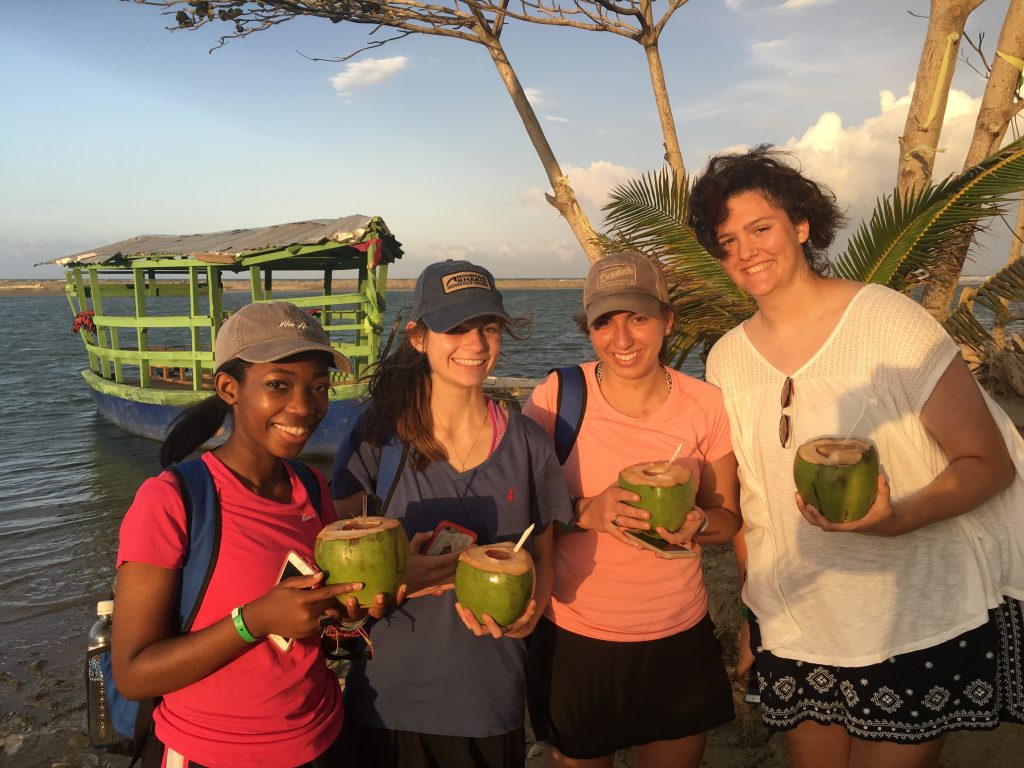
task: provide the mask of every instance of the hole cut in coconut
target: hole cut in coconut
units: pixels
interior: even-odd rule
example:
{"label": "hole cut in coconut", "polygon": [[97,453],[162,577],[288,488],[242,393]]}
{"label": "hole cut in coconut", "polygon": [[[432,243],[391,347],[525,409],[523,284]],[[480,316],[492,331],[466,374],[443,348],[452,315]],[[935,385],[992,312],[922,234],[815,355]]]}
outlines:
{"label": "hole cut in coconut", "polygon": [[502,548],[491,548],[485,550],[485,555],[493,559],[505,561],[512,560],[515,554],[510,549]]}
{"label": "hole cut in coconut", "polygon": [[860,461],[864,451],[863,445],[850,441],[835,441],[816,444],[815,450],[818,454],[833,464],[854,464]]}
{"label": "hole cut in coconut", "polygon": [[354,519],[347,521],[342,525],[341,529],[347,531],[355,531],[375,529],[381,527],[380,522],[376,520],[361,518],[354,518]]}
{"label": "hole cut in coconut", "polygon": [[661,477],[669,470],[669,464],[665,463],[663,464],[652,464],[646,467],[642,471],[643,475],[650,477]]}

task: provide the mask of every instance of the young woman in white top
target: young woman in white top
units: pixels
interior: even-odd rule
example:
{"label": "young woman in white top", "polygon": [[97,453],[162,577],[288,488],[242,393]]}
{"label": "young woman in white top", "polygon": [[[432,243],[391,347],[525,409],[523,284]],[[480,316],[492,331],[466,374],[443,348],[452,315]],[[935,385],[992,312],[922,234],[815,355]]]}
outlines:
{"label": "young woman in white top", "polygon": [[[756,314],[720,340],[709,357],[707,379],[722,388],[740,470],[747,578],[743,589],[766,725],[783,732],[796,767],[936,766],[944,734],[951,730],[995,728],[1009,697],[1008,675],[1019,674],[1020,633],[1011,639],[1013,625],[1020,629],[1020,604],[1003,596],[1024,597],[1020,548],[1005,545],[1012,527],[988,502],[1015,481],[1016,471],[985,399],[948,335],[917,303],[887,288],[827,277],[824,253],[843,220],[832,194],[788,165],[781,154],[762,147],[745,154],[714,157],[692,191],[691,221],[701,242],[718,259],[733,282],[757,301]],[[843,525],[831,523],[795,492],[793,465],[796,448],[811,438],[852,433],[876,444],[882,461],[876,500],[864,519]]]}

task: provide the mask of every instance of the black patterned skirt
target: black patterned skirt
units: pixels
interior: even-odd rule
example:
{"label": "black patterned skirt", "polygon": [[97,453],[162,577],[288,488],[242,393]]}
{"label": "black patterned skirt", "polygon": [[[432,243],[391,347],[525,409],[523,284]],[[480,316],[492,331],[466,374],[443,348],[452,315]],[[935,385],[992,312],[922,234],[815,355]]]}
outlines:
{"label": "black patterned skirt", "polygon": [[910,744],[932,740],[951,730],[993,730],[1001,721],[1024,723],[1024,622],[1019,601],[1007,598],[999,607],[990,611],[988,623],[934,647],[895,656],[879,663],[861,667],[838,667],[778,657],[762,648],[756,617],[750,616],[751,640],[764,723],[772,731],[787,731],[805,721],[842,725],[854,738]]}

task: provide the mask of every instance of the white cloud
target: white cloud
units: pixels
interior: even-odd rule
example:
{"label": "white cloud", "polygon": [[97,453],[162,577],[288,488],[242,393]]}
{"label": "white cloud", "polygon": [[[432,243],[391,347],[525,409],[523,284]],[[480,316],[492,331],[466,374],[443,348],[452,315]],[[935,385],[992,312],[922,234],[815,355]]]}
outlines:
{"label": "white cloud", "polygon": [[339,93],[343,95],[349,95],[354,90],[381,83],[387,81],[407,66],[409,60],[405,55],[381,59],[369,59],[348,63],[345,69],[330,79],[331,86]]}
{"label": "white cloud", "polygon": [[529,88],[524,88],[524,92],[527,98],[530,102],[532,106],[537,107],[547,104],[546,100],[543,93],[540,89],[527,87]]}
{"label": "white cloud", "polygon": [[778,10],[794,10],[806,7],[829,4],[834,0],[787,0],[782,5],[778,6]]}
{"label": "white cloud", "polygon": [[[898,97],[889,90],[879,93],[879,114],[867,118],[858,126],[844,127],[840,116],[833,112],[824,113],[799,138],[791,137],[783,148],[797,155],[807,175],[830,186],[843,206],[849,206],[848,214],[852,224],[856,224],[871,211],[878,196],[890,194],[895,185],[899,147],[898,138],[903,131],[913,89],[912,84],[905,95]],[[961,170],[972,135],[980,98],[974,98],[962,91],[951,88],[932,177],[937,181]]]}
{"label": "white cloud", "polygon": [[[594,226],[598,226],[601,220],[600,209],[607,201],[607,197],[612,188],[642,174],[639,169],[615,164],[603,160],[593,162],[586,168],[570,165],[562,165],[563,173],[567,176],[577,199]],[[554,211],[544,196],[551,190],[543,190],[537,186],[527,191],[525,198],[535,205]]]}
{"label": "white cloud", "polygon": [[544,120],[555,123],[568,123],[572,122],[569,119],[554,115],[543,114],[542,116]]}
{"label": "white cloud", "polygon": [[742,9],[743,0],[725,0],[725,4],[727,8],[733,11],[738,11]]}
{"label": "white cloud", "polygon": [[768,41],[754,43],[751,47],[754,53],[758,54],[778,48],[787,44],[789,39],[776,39]]}

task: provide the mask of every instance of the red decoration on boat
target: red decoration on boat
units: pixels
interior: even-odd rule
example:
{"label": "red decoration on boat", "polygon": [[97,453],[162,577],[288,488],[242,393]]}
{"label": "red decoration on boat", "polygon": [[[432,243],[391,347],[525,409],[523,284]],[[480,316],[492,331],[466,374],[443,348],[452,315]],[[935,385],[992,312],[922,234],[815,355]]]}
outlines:
{"label": "red decoration on boat", "polygon": [[72,327],[72,332],[77,335],[82,329],[91,334],[95,333],[95,325],[93,319],[95,312],[91,310],[86,310],[78,313],[73,322]]}

